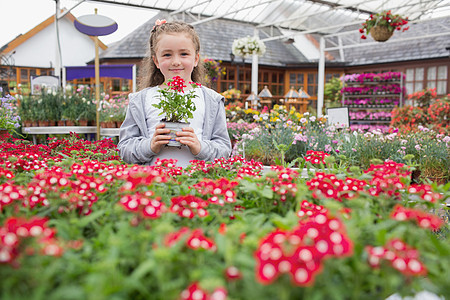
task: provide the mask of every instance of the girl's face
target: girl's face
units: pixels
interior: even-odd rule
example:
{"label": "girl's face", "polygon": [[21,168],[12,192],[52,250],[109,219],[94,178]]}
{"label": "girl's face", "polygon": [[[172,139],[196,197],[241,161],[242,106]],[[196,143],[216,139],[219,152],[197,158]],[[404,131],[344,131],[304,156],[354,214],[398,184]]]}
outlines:
{"label": "girl's face", "polygon": [[191,76],[193,69],[198,65],[199,59],[199,54],[196,53],[192,39],[187,34],[181,33],[174,33],[172,34],[162,34],[157,42],[155,52],[157,53],[152,58],[157,68],[161,71],[165,78],[165,82],[170,79],[176,76],[179,76],[184,79],[186,83],[192,81]]}

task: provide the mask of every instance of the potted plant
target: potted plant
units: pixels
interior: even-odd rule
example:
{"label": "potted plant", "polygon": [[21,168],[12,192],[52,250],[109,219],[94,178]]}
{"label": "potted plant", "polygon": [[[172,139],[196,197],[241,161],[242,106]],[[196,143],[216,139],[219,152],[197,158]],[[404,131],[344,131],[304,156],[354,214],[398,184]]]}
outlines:
{"label": "potted plant", "polygon": [[[359,30],[362,35],[361,38],[366,40],[366,36],[370,33],[373,39],[377,41],[383,42],[388,40],[393,34],[394,30],[401,30],[402,26],[408,24],[408,17],[405,18],[398,14],[392,14],[390,10],[386,11],[383,11],[374,15],[370,15],[370,17],[362,24],[362,28]],[[402,29],[405,31],[409,29],[409,26]]]}
{"label": "potted plant", "polygon": [[221,62],[223,61],[217,61],[213,59],[209,58],[205,58],[203,61],[205,69],[206,69],[206,77],[205,75],[207,82],[208,82],[212,84],[216,82],[220,76],[227,74],[225,68],[221,67]]}
{"label": "potted plant", "polygon": [[17,113],[16,99],[9,94],[4,97],[1,97],[0,108],[0,136],[7,132],[16,132],[16,128],[20,127],[19,120],[20,122],[20,118]]}
{"label": "potted plant", "polygon": [[[163,111],[158,115],[166,115],[161,121],[165,123],[165,127],[171,130],[170,134],[172,138],[169,142],[168,146],[174,146],[178,147],[182,144],[175,140],[177,132],[190,125],[188,119],[193,118],[193,113],[196,109],[193,99],[196,97],[194,89],[191,89],[185,93],[184,88],[186,87],[185,82],[179,75],[167,81],[168,88],[163,88],[159,89],[160,97],[159,95],[160,102],[152,105],[155,107]],[[199,87],[200,83],[190,82],[192,88]]]}
{"label": "potted plant", "polygon": [[266,48],[263,42],[257,37],[252,37],[248,36],[246,37],[234,40],[232,46],[232,53],[235,55],[243,57],[248,57],[254,54],[261,56],[265,53],[266,49]]}
{"label": "potted plant", "polygon": [[342,97],[340,92],[342,88],[342,80],[336,77],[334,77],[326,83],[324,87],[324,93],[325,105],[324,110],[327,108],[338,107],[342,106],[341,105],[341,99]]}

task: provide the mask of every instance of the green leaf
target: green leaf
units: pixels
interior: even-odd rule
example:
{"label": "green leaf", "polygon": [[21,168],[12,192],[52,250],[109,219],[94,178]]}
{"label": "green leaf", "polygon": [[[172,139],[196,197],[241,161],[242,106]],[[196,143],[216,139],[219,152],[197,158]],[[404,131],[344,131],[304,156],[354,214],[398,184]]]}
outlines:
{"label": "green leaf", "polygon": [[106,210],[98,210],[100,211],[96,211],[85,217],[84,217],[81,219],[76,223],[79,227],[84,227],[98,218],[103,215],[104,215],[105,211]]}
{"label": "green leaf", "polygon": [[149,273],[150,273],[150,271],[156,267],[156,263],[155,260],[151,259],[148,259],[140,264],[131,274],[130,276],[132,279],[133,280],[139,280],[144,276]]}

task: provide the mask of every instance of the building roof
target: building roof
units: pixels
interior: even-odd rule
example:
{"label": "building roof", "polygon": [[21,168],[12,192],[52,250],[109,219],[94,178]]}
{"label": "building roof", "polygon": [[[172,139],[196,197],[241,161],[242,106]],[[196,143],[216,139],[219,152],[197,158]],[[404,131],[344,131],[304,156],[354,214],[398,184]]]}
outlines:
{"label": "building roof", "polygon": [[[428,59],[448,57],[450,52],[445,48],[450,47],[449,37],[450,33],[450,16],[422,21],[410,24],[410,29],[404,32],[396,31],[388,42],[376,42],[370,37],[362,41],[358,25],[347,26],[341,29],[340,33],[325,35],[326,45],[326,55],[327,63],[339,63],[339,65],[353,66]],[[202,45],[201,55],[215,60],[230,61],[230,56],[233,40],[237,38],[253,35],[255,25],[228,19],[215,19],[195,25],[195,29],[199,34]],[[126,37],[110,47],[100,55],[102,60],[125,58],[133,58],[140,59],[145,56],[150,31],[156,19],[169,19],[170,15],[166,12],[161,12]],[[259,60],[260,65],[281,67],[286,66],[315,65],[317,61],[307,59],[298,48],[291,44],[286,44],[279,40],[270,40],[265,42],[266,52]],[[260,28],[258,32],[261,40],[273,34],[276,28],[272,28],[270,34],[267,28]],[[344,41],[342,53],[337,48],[339,38]],[[321,36],[314,34],[309,36],[310,40],[313,36],[318,40]],[[186,15],[184,21],[191,22],[191,18]],[[240,57],[234,59],[240,62]],[[250,64],[251,59],[245,61]]]}
{"label": "building roof", "polygon": [[[369,36],[366,40],[362,40],[357,27],[349,34],[344,37],[353,41],[354,47],[345,48],[343,61],[349,66],[376,64],[419,60],[449,57],[450,53],[446,48],[450,47],[450,17],[443,17],[410,24],[410,28],[406,31],[395,31],[393,36],[387,42],[376,42]],[[337,36],[327,39],[328,42],[326,46],[330,48],[337,43]],[[329,51],[337,60],[341,60],[338,48],[335,50]]]}
{"label": "building roof", "polygon": [[[210,0],[192,1],[170,0],[163,1],[147,0],[132,1],[128,0],[89,0],[93,2],[110,3],[116,5],[120,5],[150,9],[161,11],[183,13],[196,19],[193,25],[197,25],[214,19],[223,18],[252,24],[260,28],[281,28],[286,30],[303,31],[313,31],[324,34],[337,32],[344,26],[350,23],[361,23],[372,14],[386,10],[390,10],[403,16],[408,16],[410,21],[422,20],[444,16],[450,16],[450,0],[397,0],[393,1],[379,0],[366,1],[362,0],[262,0],[241,1],[231,0]],[[278,36],[284,39],[284,34]]]}
{"label": "building roof", "polygon": [[[215,60],[230,61],[230,55],[233,41],[237,38],[248,36],[253,36],[255,25],[232,20],[220,19],[216,19],[211,21],[199,24],[194,26],[200,37],[201,43],[201,55]],[[119,42],[113,45],[100,55],[100,59],[105,60],[109,59],[130,58],[144,58],[148,45],[149,34],[157,19],[169,19],[170,16],[165,11],[160,13],[135,30]],[[309,60],[294,46],[289,44],[285,44],[279,40],[266,42],[266,53],[259,60],[259,65],[278,66],[284,66],[293,63],[305,63]],[[268,36],[267,29],[260,29],[259,32],[260,40]],[[186,15],[184,21],[189,23],[194,20]],[[237,56],[236,61],[241,60]],[[251,58],[245,61],[250,62]]]}
{"label": "building roof", "polygon": [[[48,18],[30,30],[24,34],[19,35],[11,41],[1,47],[0,48],[0,53],[9,53],[35,35],[41,31],[54,23],[55,17],[54,15]],[[67,17],[73,24],[75,17],[69,12],[63,17]],[[104,50],[108,48],[104,43],[99,40],[99,47]],[[65,12],[64,8],[61,13]],[[95,38],[89,37],[93,40]]]}

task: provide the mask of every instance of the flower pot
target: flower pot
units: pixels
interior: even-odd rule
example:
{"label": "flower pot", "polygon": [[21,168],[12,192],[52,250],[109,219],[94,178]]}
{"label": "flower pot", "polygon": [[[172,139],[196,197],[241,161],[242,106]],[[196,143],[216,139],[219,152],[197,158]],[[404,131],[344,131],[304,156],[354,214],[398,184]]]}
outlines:
{"label": "flower pot", "polygon": [[170,130],[169,136],[170,134],[171,138],[167,146],[177,147],[181,147],[183,145],[182,144],[174,139],[178,136],[176,136],[176,132],[181,131],[183,130],[181,129],[187,127],[191,124],[190,123],[178,122],[164,122],[165,124],[165,128],[171,129]]}
{"label": "flower pot", "polygon": [[384,26],[375,26],[370,29],[370,33],[372,37],[375,41],[384,42],[388,40],[393,34],[393,31],[389,31],[388,27]]}
{"label": "flower pot", "polygon": [[39,120],[38,122],[38,126],[41,127],[48,127],[49,125],[49,121],[47,120]]}
{"label": "flower pot", "polygon": [[78,120],[78,126],[88,126],[88,120]]}
{"label": "flower pot", "polygon": [[60,120],[57,122],[57,126],[66,126],[66,120]]}

